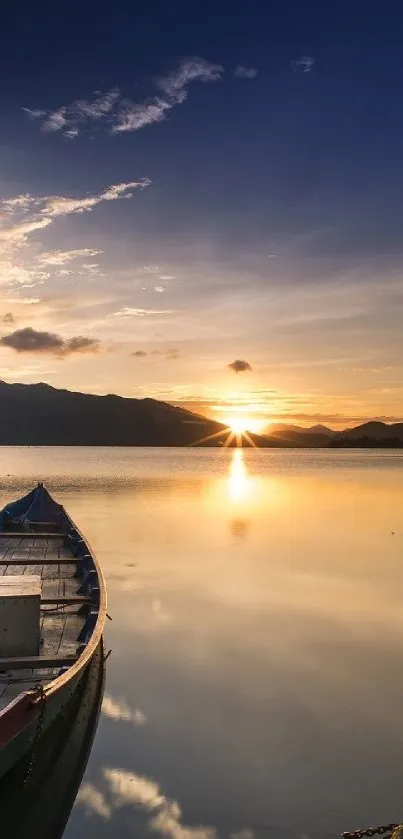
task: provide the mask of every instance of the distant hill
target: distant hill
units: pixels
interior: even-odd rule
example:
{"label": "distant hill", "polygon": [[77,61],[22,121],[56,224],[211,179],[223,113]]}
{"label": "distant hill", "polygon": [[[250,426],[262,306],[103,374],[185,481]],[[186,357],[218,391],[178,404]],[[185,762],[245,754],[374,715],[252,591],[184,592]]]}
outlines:
{"label": "distant hill", "polygon": [[314,434],[320,434],[324,435],[329,438],[330,438],[337,434],[337,432],[324,425],[320,424],[317,424],[304,430],[305,433]]}
{"label": "distant hill", "polygon": [[369,421],[354,428],[345,430],[336,434],[328,444],[332,447],[383,447],[403,447],[403,423],[388,424],[377,421]]}
{"label": "distant hill", "polygon": [[113,395],[99,396],[60,390],[43,383],[29,385],[0,383],[0,445],[142,445],[178,446],[187,445],[207,435],[215,433],[223,428],[219,423],[194,415],[187,411],[152,399],[131,399]]}
{"label": "distant hill", "polygon": [[[228,430],[225,425],[164,402],[149,398],[139,399],[126,398],[114,395],[98,396],[54,388],[44,383],[32,384],[9,384],[0,380],[0,445],[46,445],[67,446],[71,445],[94,446],[183,446],[196,444],[200,445],[219,446],[226,439],[224,435],[200,443],[203,438]],[[271,446],[276,444],[252,434],[253,443],[258,446]]]}
{"label": "distant hill", "polygon": [[277,445],[282,445],[288,447],[316,448],[321,447],[339,448],[344,447],[359,447],[378,448],[382,447],[399,448],[403,445],[403,423],[388,424],[377,421],[370,421],[352,428],[338,432],[320,424],[307,428],[284,424],[275,424],[270,427],[270,433],[266,436],[275,440]]}
{"label": "distant hill", "polygon": [[[167,403],[149,398],[135,399],[113,395],[99,396],[57,389],[43,383],[33,384],[9,384],[0,380],[0,445],[46,445],[67,446],[71,445],[94,446],[185,446],[190,445],[221,446],[228,436],[228,428],[223,424]],[[248,434],[257,447],[278,448],[304,448],[358,446],[371,447],[387,446],[398,447],[403,446],[403,423],[389,425],[379,422],[370,422],[342,432],[334,432],[324,426],[318,425],[306,429],[295,426],[280,424],[272,426],[268,435]],[[232,446],[237,444],[233,438]]]}
{"label": "distant hill", "polygon": [[289,447],[303,447],[307,448],[328,447],[330,439],[337,433],[324,426],[318,425],[307,428],[303,428],[298,426],[285,424],[272,424],[266,436],[267,438],[276,440],[277,444],[281,441],[282,445]]}

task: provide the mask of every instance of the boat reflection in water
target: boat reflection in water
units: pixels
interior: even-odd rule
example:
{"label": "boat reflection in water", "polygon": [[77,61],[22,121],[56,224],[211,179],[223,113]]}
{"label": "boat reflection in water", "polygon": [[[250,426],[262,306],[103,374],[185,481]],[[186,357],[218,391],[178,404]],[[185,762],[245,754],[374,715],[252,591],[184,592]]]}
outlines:
{"label": "boat reflection in water", "polygon": [[105,670],[102,641],[101,641],[86,672],[77,689],[53,725],[39,738],[34,758],[25,759],[2,778],[0,786],[0,813],[1,835],[16,839],[58,839],[63,833],[78,791],[91,749],[98,721],[103,694]]}

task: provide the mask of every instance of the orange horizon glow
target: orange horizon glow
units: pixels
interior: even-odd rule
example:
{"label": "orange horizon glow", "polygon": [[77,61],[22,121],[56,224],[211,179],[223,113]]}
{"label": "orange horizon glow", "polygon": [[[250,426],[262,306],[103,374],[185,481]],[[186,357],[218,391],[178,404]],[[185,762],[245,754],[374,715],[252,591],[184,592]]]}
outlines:
{"label": "orange horizon glow", "polygon": [[245,434],[245,432],[260,434],[270,423],[265,420],[252,417],[248,415],[244,416],[230,416],[223,418],[222,422],[229,427],[234,434]]}

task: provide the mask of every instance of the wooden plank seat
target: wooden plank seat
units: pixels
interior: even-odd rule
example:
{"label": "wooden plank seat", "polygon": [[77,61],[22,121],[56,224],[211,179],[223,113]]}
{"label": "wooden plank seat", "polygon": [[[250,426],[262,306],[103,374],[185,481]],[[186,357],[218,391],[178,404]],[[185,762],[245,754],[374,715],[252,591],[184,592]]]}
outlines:
{"label": "wooden plank seat", "polygon": [[87,595],[67,595],[63,597],[41,597],[41,605],[58,605],[89,604],[94,605],[95,599]]}
{"label": "wooden plank seat", "polygon": [[[29,525],[32,530],[50,530],[51,532],[60,531],[60,522],[36,521],[31,521],[30,519]],[[21,520],[17,519],[13,519],[8,524],[9,528],[15,527],[18,529],[21,525]]]}
{"label": "wooden plank seat", "polygon": [[5,531],[0,531],[0,538],[46,538],[53,539],[55,538],[60,539],[66,537],[67,533],[59,531],[60,532],[50,532],[28,531],[24,530],[18,531],[3,530]]}
{"label": "wooden plank seat", "polygon": [[14,565],[23,566],[28,565],[32,566],[53,565],[57,566],[60,565],[75,564],[80,561],[81,558],[77,557],[71,557],[48,558],[45,555],[40,557],[28,557],[30,558],[20,557],[14,558],[6,557],[0,559],[0,566],[10,566]]}
{"label": "wooden plank seat", "polygon": [[73,665],[78,660],[78,655],[68,655],[58,654],[51,656],[42,655],[34,656],[0,658],[0,671],[15,670],[55,668],[64,666],[68,667]]}

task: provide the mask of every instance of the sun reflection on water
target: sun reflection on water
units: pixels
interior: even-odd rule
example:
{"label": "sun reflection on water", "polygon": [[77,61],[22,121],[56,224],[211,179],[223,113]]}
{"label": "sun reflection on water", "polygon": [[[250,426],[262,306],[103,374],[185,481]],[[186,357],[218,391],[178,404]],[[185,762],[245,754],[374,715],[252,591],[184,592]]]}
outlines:
{"label": "sun reflection on water", "polygon": [[229,472],[228,483],[228,493],[230,500],[236,503],[240,503],[250,498],[255,486],[255,482],[248,472],[247,469],[242,448],[233,449]]}

